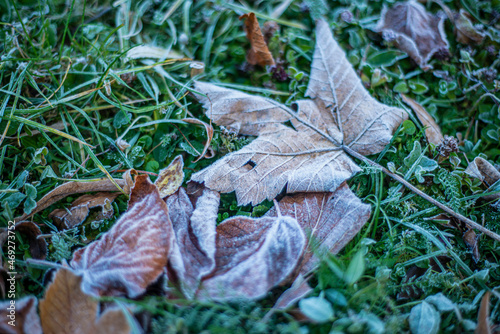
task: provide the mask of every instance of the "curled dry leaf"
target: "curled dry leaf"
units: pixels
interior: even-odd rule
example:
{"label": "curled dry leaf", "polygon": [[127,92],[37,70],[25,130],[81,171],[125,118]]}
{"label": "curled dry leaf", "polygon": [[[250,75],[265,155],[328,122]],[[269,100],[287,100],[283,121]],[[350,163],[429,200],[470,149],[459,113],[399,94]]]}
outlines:
{"label": "curled dry leaf", "polygon": [[[364,87],[333,37],[327,23],[320,19],[316,29],[316,47],[307,94],[312,100],[297,101],[297,112],[273,100],[199,82],[195,84],[196,90],[208,96],[197,96],[205,108],[214,111],[208,115],[216,124],[237,130],[241,134],[259,136],[241,150],[229,154],[210,166],[192,176],[192,180],[205,183],[207,187],[222,192],[235,191],[239,204],[257,204],[266,199],[274,199],[285,186],[288,193],[305,191],[310,192],[332,192],[361,169],[342,151],[344,146],[364,155],[379,153],[390,141],[393,131],[407,116],[403,110],[383,105],[371,97]],[[290,120],[294,128],[283,125]]]}
{"label": "curled dry leaf", "polygon": [[247,55],[247,60],[249,64],[254,65],[266,66],[267,65],[274,65],[275,63],[272,55],[269,50],[266,42],[262,33],[257,19],[254,13],[252,12],[240,16],[240,20],[244,19],[247,38],[251,44],[251,48]]}
{"label": "curled dry leaf", "polygon": [[122,311],[115,308],[108,309],[104,313],[99,314],[98,302],[81,290],[81,286],[82,278],[67,269],[60,269],[56,274],[53,282],[47,289],[45,293],[45,297],[40,303],[40,316],[44,334],[107,334],[109,333],[120,334],[130,333],[130,329],[126,318]]}
{"label": "curled dry leaf", "polygon": [[166,204],[161,198],[157,189],[150,181],[148,175],[141,175],[136,178],[135,184],[132,189],[127,212],[114,224],[112,228],[99,239],[86,247],[76,251],[70,264],[74,268],[76,273],[83,276],[82,289],[85,293],[96,296],[123,295],[133,298],[138,296],[163,273],[173,241],[174,236]]}
{"label": "curled dry leaf", "polygon": [[381,14],[381,18],[377,25],[376,30],[383,34],[384,39],[395,42],[398,47],[409,55],[422,69],[427,70],[433,67],[427,63],[431,57],[438,52],[448,54],[448,49],[449,45],[444,30],[444,18],[433,15],[426,11],[424,6],[413,0],[405,2],[398,2],[389,10],[386,6]]}
{"label": "curled dry leaf", "polygon": [[9,300],[0,302],[0,332],[4,334],[42,334],[42,329],[37,311],[37,305],[38,303],[36,298],[32,296],[28,296],[18,300]]}
{"label": "curled dry leaf", "polygon": [[91,209],[100,207],[101,211],[95,220],[100,220],[109,218],[113,216],[114,210],[111,204],[121,193],[115,192],[116,193],[108,192],[100,192],[93,195],[87,194],[79,197],[72,203],[71,207],[66,210],[62,209],[56,209],[49,214],[49,218],[53,219],[57,227],[61,230],[71,228],[80,224],[85,221]]}
{"label": "curled dry leaf", "polygon": [[[305,232],[309,237],[308,244],[315,244],[319,251],[329,251],[333,253],[338,253],[360,230],[369,218],[371,210],[370,205],[364,204],[350,189],[345,183],[333,193],[300,193],[284,197],[279,203],[279,208],[282,214],[295,218]],[[305,274],[314,268],[318,260],[314,255],[310,247],[305,254],[301,266],[301,273]],[[265,216],[271,217],[276,216],[276,208],[272,208]]]}
{"label": "curled dry leaf", "polygon": [[212,271],[215,265],[215,247],[216,223],[219,204],[219,194],[216,192],[204,187],[199,187],[200,195],[188,196],[184,188],[180,188],[176,193],[168,197],[166,200],[176,239],[171,251],[169,260],[168,273],[170,279],[180,285],[181,290],[187,298],[193,298],[199,286],[201,279]]}
{"label": "curled dry leaf", "polygon": [[457,41],[463,44],[481,44],[485,38],[485,34],[481,32],[473,26],[472,20],[472,16],[468,12],[463,9],[459,9],[461,10],[456,14],[454,18],[455,28],[455,32],[457,37]]}
{"label": "curled dry leaf", "polygon": [[132,170],[129,170],[123,174],[123,179],[113,179],[113,182],[108,178],[104,178],[92,181],[83,182],[77,181],[73,181],[65,183],[55,188],[55,189],[48,193],[38,201],[35,209],[28,215],[24,215],[15,219],[15,221],[20,221],[25,220],[60,200],[66,197],[74,194],[90,192],[104,192],[119,191],[114,182],[122,188],[124,192],[128,194],[130,193],[130,189],[133,185],[133,181],[130,174],[136,171]]}
{"label": "curled dry leaf", "polygon": [[419,120],[425,128],[425,133],[428,141],[433,144],[438,145],[442,143],[444,139],[443,135],[439,126],[434,120],[432,116],[427,112],[425,108],[413,99],[403,94],[400,94],[404,102],[411,107],[414,112]]}
{"label": "curled dry leaf", "polygon": [[[34,223],[30,221],[22,221],[15,224],[15,229],[10,231],[10,233],[14,231],[20,233],[24,238],[25,242],[27,242],[29,246],[30,253],[33,258],[42,260],[46,258],[48,250],[46,241],[42,238],[38,238],[42,233],[39,227]],[[7,228],[4,228],[0,234],[0,247],[9,240],[9,235],[12,237]]]}
{"label": "curled dry leaf", "polygon": [[207,298],[220,301],[225,300],[242,298],[255,299],[262,298],[272,288],[285,282],[294,275],[297,265],[301,259],[306,242],[305,236],[297,222],[294,218],[283,216],[277,217],[265,217],[258,219],[246,217],[233,217],[223,222],[217,226],[215,261],[216,261],[215,270],[203,280],[198,296],[203,299]]}
{"label": "curled dry leaf", "polygon": [[490,300],[491,292],[487,290],[481,300],[480,308],[478,312],[478,317],[477,326],[474,334],[488,334],[492,333],[489,319],[490,315]]}
{"label": "curled dry leaf", "polygon": [[184,177],[183,167],[184,165],[182,156],[178,155],[168,166],[160,171],[158,177],[155,182],[155,186],[157,187],[159,192],[162,199],[176,192],[182,184]]}
{"label": "curled dry leaf", "polygon": [[[468,175],[479,179],[488,187],[487,192],[491,191],[493,187],[500,179],[500,171],[497,169],[490,163],[486,160],[480,157],[476,157],[468,166],[465,171]],[[500,198],[500,194],[494,194],[481,197],[487,200],[492,200]]]}
{"label": "curled dry leaf", "polygon": [[197,119],[191,118],[184,118],[183,121],[188,123],[201,125],[204,126],[207,134],[207,140],[204,146],[204,148],[202,152],[199,157],[195,160],[192,162],[196,162],[202,158],[206,156],[206,153],[209,148],[210,144],[212,140],[214,131],[212,125],[204,122]]}

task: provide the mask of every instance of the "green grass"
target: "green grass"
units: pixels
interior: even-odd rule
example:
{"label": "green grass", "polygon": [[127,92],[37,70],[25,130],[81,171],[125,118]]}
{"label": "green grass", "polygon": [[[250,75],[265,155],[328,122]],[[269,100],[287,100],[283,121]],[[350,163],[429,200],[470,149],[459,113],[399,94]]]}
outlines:
{"label": "green grass", "polygon": [[[460,151],[423,176],[420,183],[414,171],[422,157],[437,160],[436,147],[427,143],[420,124],[415,118],[399,128],[387,150],[372,159],[395,170],[420,189],[496,233],[500,233],[500,212],[479,196],[486,188],[463,172],[471,160],[478,155],[500,165],[500,134],[498,56],[500,39],[499,12],[487,1],[444,1],[453,10],[464,8],[486,27],[488,35],[480,46],[457,44],[449,19],[444,25],[450,44],[450,58],[431,62],[435,69],[423,73],[404,53],[385,43],[373,29],[383,7],[394,1],[331,1],[326,9],[322,0],[292,1],[279,18],[280,30],[271,40],[268,48],[282,61],[281,66],[288,76],[284,82],[263,68],[244,65],[248,44],[238,15],[253,9],[262,23],[271,17],[282,1],[265,1],[251,8],[223,1],[122,1],[0,0],[0,227],[29,209],[33,200],[37,200],[64,181],[122,176],[118,171],[130,168],[156,173],[180,153],[184,157],[186,178],[230,151],[237,150],[252,139],[232,135],[216,127],[212,146],[217,156],[194,163],[207,138],[203,128],[180,121],[190,115],[208,122],[193,95],[188,57],[205,63],[205,73],[198,78],[289,103],[304,96],[314,44],[314,16],[324,15],[332,25],[335,36],[372,95],[382,102],[405,108],[397,92],[404,91],[422,104],[436,119],[444,134],[460,138]],[[341,253],[324,259],[310,281],[315,296],[325,297],[335,310],[331,320],[321,324],[298,322],[290,313],[278,312],[265,321],[261,320],[284,288],[276,288],[262,301],[232,304],[211,304],[169,300],[152,296],[132,303],[152,315],[152,333],[200,332],[283,333],[375,332],[384,325],[387,332],[408,331],[408,312],[425,298],[442,292],[455,306],[455,311],[441,313],[442,332],[472,331],[483,292],[498,287],[500,244],[482,235],[479,240],[480,261],[476,264],[460,233],[427,219],[440,211],[371,167],[364,166],[364,171],[349,181],[350,188],[367,203],[371,204],[373,215],[363,229]],[[113,204],[116,216],[98,225],[90,220],[70,231],[58,231],[48,216],[52,209],[66,207],[77,197],[69,197],[33,217],[49,243],[48,261],[70,260],[73,251],[106,231],[126,208],[126,196],[120,196]],[[27,295],[44,296],[46,268],[27,266],[25,261],[31,257],[26,239],[18,234],[18,298]],[[125,58],[128,49],[141,44],[158,46],[185,57],[177,60],[167,56],[154,62]],[[256,207],[238,207],[233,193],[222,196],[219,220],[238,214],[261,216],[272,204],[267,201]],[[360,251],[365,268],[355,283],[344,279],[350,263]],[[494,289],[491,307],[491,322],[500,322],[500,298]],[[131,146],[123,153],[114,142],[120,137]],[[422,276],[409,280],[405,278],[410,271],[426,271]],[[425,6],[434,13],[441,8],[431,1]],[[341,20],[343,11],[352,13],[352,22]],[[407,156],[418,162],[408,167],[405,163]],[[414,151],[416,141],[422,146],[421,152]]]}

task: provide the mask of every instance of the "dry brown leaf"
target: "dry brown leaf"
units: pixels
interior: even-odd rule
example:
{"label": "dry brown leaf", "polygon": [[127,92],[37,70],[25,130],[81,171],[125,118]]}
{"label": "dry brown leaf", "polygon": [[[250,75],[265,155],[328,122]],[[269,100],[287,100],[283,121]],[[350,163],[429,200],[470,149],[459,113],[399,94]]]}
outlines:
{"label": "dry brown leaf", "polygon": [[179,188],[181,186],[184,179],[184,174],[183,169],[184,165],[182,156],[178,155],[168,166],[160,171],[158,177],[155,182],[155,186],[159,189],[160,196],[162,199],[166,197],[175,193]]}
{"label": "dry brown leaf", "polygon": [[49,218],[53,219],[57,227],[61,230],[71,228],[80,224],[85,221],[91,209],[100,207],[101,211],[95,220],[100,220],[109,218],[113,216],[114,210],[111,204],[121,193],[115,192],[116,193],[108,192],[100,192],[93,195],[88,194],[78,197],[67,210],[63,209],[56,209],[49,214]]}
{"label": "dry brown leaf", "polygon": [[42,334],[42,329],[37,311],[37,305],[38,303],[36,298],[32,296],[28,296],[18,300],[9,300],[0,302],[0,332],[4,334]]}
{"label": "dry brown leaf", "polygon": [[481,44],[485,38],[485,34],[476,29],[472,23],[472,16],[468,12],[463,9],[459,9],[461,10],[456,14],[454,18],[455,28],[455,32],[457,37],[457,41],[463,44]]}
{"label": "dry brown leaf", "polygon": [[427,63],[435,53],[449,54],[449,46],[444,29],[444,18],[433,15],[426,11],[425,7],[414,0],[405,2],[398,2],[389,10],[386,6],[381,14],[381,18],[377,25],[376,30],[382,32],[384,39],[395,42],[398,47],[409,55],[422,69],[427,70],[433,67]]}
{"label": "dry brown leaf", "polygon": [[[359,232],[369,218],[371,210],[370,205],[364,204],[350,189],[345,183],[333,193],[300,193],[285,197],[279,203],[279,207],[282,214],[295,218],[304,230],[309,239],[308,244],[312,242],[321,250],[337,253]],[[313,269],[318,260],[313,254],[312,250],[308,249],[304,256],[302,264],[301,273],[305,274]],[[272,208],[265,216],[276,217],[276,208]]]}
{"label": "dry brown leaf", "polygon": [[491,332],[491,327],[489,322],[490,310],[490,295],[491,295],[490,291],[486,291],[484,295],[481,300],[481,305],[478,314],[477,328],[476,326],[475,334],[490,334]]}
{"label": "dry brown leaf", "polygon": [[479,245],[478,241],[479,237],[476,234],[473,229],[469,229],[463,234],[463,238],[464,242],[471,252],[472,254],[472,258],[476,264],[480,259],[480,255],[479,250],[478,244]]}
{"label": "dry brown leaf", "polygon": [[444,139],[443,135],[439,126],[434,120],[432,116],[427,112],[425,108],[413,99],[403,94],[401,94],[403,101],[411,107],[422,124],[425,128],[425,133],[428,141],[433,144],[438,145],[442,143]]}
{"label": "dry brown leaf", "polygon": [[[66,197],[74,194],[90,192],[98,192],[119,191],[110,179],[104,178],[93,181],[83,182],[77,181],[73,181],[65,183],[57,187],[39,200],[35,209],[28,215],[24,215],[15,219],[15,222],[25,220],[60,200]],[[129,170],[123,174],[123,179],[113,179],[127,194],[130,193],[130,189],[133,185],[133,182],[131,178],[131,174],[136,172],[133,170]]]}
{"label": "dry brown leaf", "polygon": [[269,50],[266,42],[262,33],[257,19],[254,13],[252,12],[240,16],[240,20],[244,19],[247,38],[251,44],[251,48],[247,55],[247,60],[249,64],[254,65],[258,64],[259,66],[274,65],[275,63],[273,57]]}
{"label": "dry brown leaf", "polygon": [[131,192],[128,211],[113,225],[113,227],[99,239],[88,246],[77,250],[73,255],[71,264],[76,273],[83,276],[82,289],[85,293],[96,296],[123,295],[133,298],[141,295],[150,284],[157,280],[164,270],[173,241],[174,235],[166,204],[161,198],[157,189],[150,181],[148,175],[141,175],[136,178],[135,184]]}
{"label": "dry brown leaf", "polygon": [[99,307],[98,302],[88,295],[81,291],[81,286],[82,278],[78,276],[71,271],[66,269],[60,269],[56,274],[53,282],[47,289],[45,293],[45,299],[40,301],[40,316],[43,330],[45,334],[122,334],[129,333],[130,329],[126,318],[122,311],[115,309],[108,309],[102,314],[98,314]]}
{"label": "dry brown leaf", "polygon": [[[379,153],[390,141],[393,131],[407,116],[403,110],[383,105],[371,97],[364,87],[333,37],[327,23],[320,19],[316,31],[316,46],[307,95],[315,100],[297,101],[298,112],[267,98],[252,95],[202,82],[195,83],[196,90],[208,96],[197,96],[205,108],[213,111],[207,115],[216,123],[235,130],[241,134],[259,136],[241,150],[229,154],[205,169],[193,175],[192,180],[205,183],[207,187],[222,192],[235,191],[239,204],[256,204],[266,199],[274,199],[286,185],[287,192],[332,192],[361,169],[342,151],[342,144],[364,155]],[[294,128],[281,124],[290,120]]]}
{"label": "dry brown leaf", "polygon": [[[32,258],[42,260],[46,258],[48,250],[47,249],[47,244],[44,238],[38,238],[42,233],[39,227],[34,223],[30,221],[22,221],[15,224],[14,230],[24,236],[26,242],[27,241]],[[9,230],[5,227],[0,234],[0,248],[8,240],[9,236]]]}
{"label": "dry brown leaf", "polygon": [[[487,192],[490,191],[493,185],[500,180],[500,171],[497,169],[490,163],[486,160],[480,157],[476,157],[473,161],[469,163],[468,167],[466,168],[465,173],[471,176],[479,179],[488,187]],[[494,194],[481,197],[487,200],[492,200],[500,198],[500,194]]]}
{"label": "dry brown leaf", "polygon": [[294,218],[283,216],[277,217],[265,217],[257,219],[246,217],[233,217],[221,223],[217,228],[215,259],[216,263],[215,270],[203,280],[198,296],[203,299],[207,298],[220,301],[232,299],[256,299],[264,297],[270,289],[285,282],[294,275],[297,265],[301,259],[306,242],[305,236],[297,222]]}
{"label": "dry brown leaf", "polygon": [[215,265],[215,247],[216,223],[219,204],[219,194],[207,188],[203,187],[199,189],[202,194],[189,197],[184,188],[180,188],[176,193],[168,197],[166,201],[176,238],[170,254],[168,270],[169,278],[174,281],[180,286],[181,290],[187,298],[193,298],[199,286],[201,279],[212,271]]}

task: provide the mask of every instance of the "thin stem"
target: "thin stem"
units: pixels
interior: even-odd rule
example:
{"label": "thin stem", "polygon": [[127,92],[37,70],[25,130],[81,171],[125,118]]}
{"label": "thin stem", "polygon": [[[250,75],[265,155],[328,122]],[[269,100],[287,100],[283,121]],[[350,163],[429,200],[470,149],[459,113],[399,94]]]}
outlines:
{"label": "thin stem", "polygon": [[342,146],[345,152],[352,156],[380,169],[387,175],[404,185],[410,190],[421,197],[433,204],[452,216],[464,222],[470,226],[487,235],[495,240],[500,241],[500,235],[493,232],[464,216],[458,213],[457,213],[447,206],[441,203],[436,200],[415,187],[407,181],[402,177],[398,175],[391,172],[382,166],[346,146]]}

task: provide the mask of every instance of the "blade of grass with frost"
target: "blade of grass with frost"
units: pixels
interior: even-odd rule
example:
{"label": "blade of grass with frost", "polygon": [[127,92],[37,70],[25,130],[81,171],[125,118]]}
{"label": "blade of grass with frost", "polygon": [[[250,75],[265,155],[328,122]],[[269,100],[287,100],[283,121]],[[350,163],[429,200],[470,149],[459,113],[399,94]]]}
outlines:
{"label": "blade of grass with frost", "polygon": [[4,117],[0,117],[0,118],[7,119],[11,121],[15,121],[29,125],[34,127],[40,130],[50,132],[68,139],[79,143],[85,146],[93,146],[75,137],[53,128],[38,123],[18,116],[14,116],[10,117],[2,116]]}
{"label": "blade of grass with frost", "polygon": [[287,26],[304,30],[308,30],[308,28],[302,24],[285,20],[278,19],[268,15],[262,13],[258,11],[234,4],[232,3],[227,2],[222,4],[223,7],[229,8],[238,12],[248,13],[253,12],[258,17],[262,19],[273,21],[281,25]]}
{"label": "blade of grass with frost", "polygon": [[90,125],[91,129],[92,127],[93,132],[96,136],[98,143],[98,144],[102,151],[104,148],[98,131],[94,123],[87,114],[87,113],[75,105],[74,105],[70,103],[65,103],[67,106],[72,108],[81,114]]}
{"label": "blade of grass with frost", "polygon": [[[12,117],[16,109],[20,94],[25,75],[31,63],[31,62],[26,65],[26,66],[20,74],[16,81],[17,85],[17,88],[11,110],[10,111],[10,117]],[[8,120],[5,129],[0,138],[0,147],[5,137],[9,129],[11,123],[11,119],[9,118],[5,118]],[[2,114],[0,117],[4,117],[2,112]]]}
{"label": "blade of grass with frost", "polygon": [[62,149],[43,131],[41,131],[42,136],[57,150],[64,158],[69,159],[67,160],[71,162],[76,166],[77,166],[85,172],[90,172],[88,171],[89,170],[62,151]]}
{"label": "blade of grass with frost", "polygon": [[[84,146],[84,148],[87,153],[93,161],[97,166],[116,187],[117,189],[125,195],[128,196],[128,195],[118,184],[105,168],[93,152],[88,146]],[[69,114],[66,109],[66,107],[64,107],[64,112],[65,112],[69,122],[77,135],[79,137],[83,139],[81,134],[78,129],[78,128]]]}

